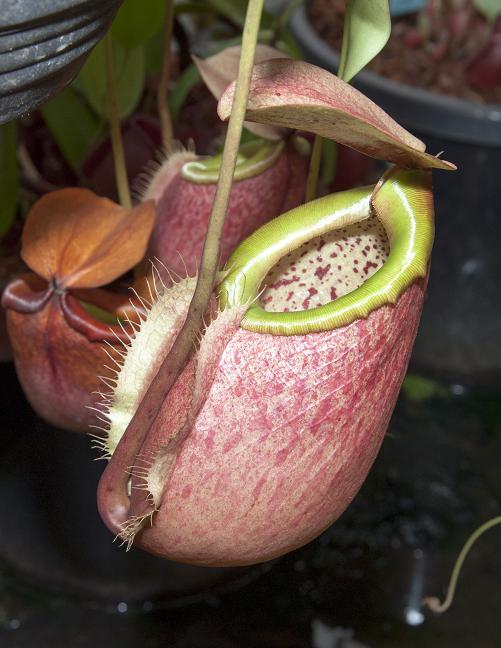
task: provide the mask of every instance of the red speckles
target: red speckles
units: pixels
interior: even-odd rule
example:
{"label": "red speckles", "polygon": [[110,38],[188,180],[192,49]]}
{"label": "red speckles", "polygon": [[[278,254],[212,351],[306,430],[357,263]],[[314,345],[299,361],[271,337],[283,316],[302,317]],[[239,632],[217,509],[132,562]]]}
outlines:
{"label": "red speckles", "polygon": [[258,499],[263,487],[266,483],[266,477],[261,477],[254,488],[252,494],[253,499],[256,500]]}
{"label": "red speckles", "polygon": [[192,491],[192,489],[191,485],[188,484],[182,489],[181,494],[181,498],[183,499],[187,499],[190,495]]}
{"label": "red speckles", "polygon": [[223,454],[227,454],[228,453],[240,443],[241,439],[241,435],[239,434],[234,434],[223,447],[223,451],[222,449]]}
{"label": "red speckles", "polygon": [[[308,309],[321,306],[354,290],[376,270],[380,267],[388,251],[388,243],[383,229],[379,222],[374,218],[315,239],[283,258],[268,274],[266,283],[270,286],[265,290],[261,299],[262,306],[267,310],[287,312]],[[300,277],[297,281],[291,281],[287,275],[294,272],[293,279]],[[337,265],[326,261],[330,259],[337,259]],[[317,296],[316,300],[311,300],[313,293]],[[313,286],[317,293],[309,292]]]}
{"label": "red speckles", "polygon": [[275,467],[282,465],[286,460],[291,450],[287,447],[280,450],[276,453],[275,457],[275,461],[274,463]]}
{"label": "red speckles", "polygon": [[288,286],[293,283],[299,281],[299,277],[295,275],[290,279],[287,279],[283,278],[276,281],[269,287],[273,289],[274,290],[286,286]]}
{"label": "red speckles", "polygon": [[378,267],[379,266],[375,263],[368,261],[363,268],[363,271],[365,275],[369,275],[368,274],[371,269],[377,269]]}
{"label": "red speckles", "polygon": [[214,446],[214,440],[215,430],[211,429],[208,433],[204,440],[205,448],[207,452],[209,452],[213,450]]}
{"label": "red speckles", "polygon": [[318,290],[313,287],[309,287],[308,290],[308,297],[304,299],[302,305],[304,310],[308,309],[310,306],[310,300],[314,295],[318,294]]}

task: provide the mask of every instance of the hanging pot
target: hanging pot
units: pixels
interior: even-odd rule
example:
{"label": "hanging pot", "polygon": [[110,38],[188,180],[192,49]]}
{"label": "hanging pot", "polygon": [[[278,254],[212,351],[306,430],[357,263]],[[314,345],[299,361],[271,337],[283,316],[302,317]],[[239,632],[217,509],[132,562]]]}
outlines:
{"label": "hanging pot", "polygon": [[65,87],[75,77],[89,52],[104,35],[123,0],[40,0],[33,2],[25,0],[3,2],[0,20],[0,124],[24,115],[49,99]]}

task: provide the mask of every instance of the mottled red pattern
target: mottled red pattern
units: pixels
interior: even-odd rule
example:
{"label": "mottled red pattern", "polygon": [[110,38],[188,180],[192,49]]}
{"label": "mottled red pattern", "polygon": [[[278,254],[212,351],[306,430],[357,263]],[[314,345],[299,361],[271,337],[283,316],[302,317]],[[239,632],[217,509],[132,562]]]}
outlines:
{"label": "mottled red pattern", "polygon": [[[348,505],[361,486],[382,442],[406,368],[421,311],[424,287],[421,283],[410,286],[394,306],[383,306],[365,319],[329,332],[286,337],[261,334],[235,328],[231,337],[226,327],[218,329],[228,340],[221,355],[215,350],[218,332],[215,326],[208,349],[215,373],[210,384],[203,385],[205,401],[186,429],[186,413],[193,387],[195,360],[190,363],[168,397],[141,450],[141,457],[158,456],[149,480],[157,508],[151,527],[147,520],[135,539],[135,545],[174,560],[210,565],[250,564],[270,559],[307,543],[333,522]],[[138,458],[125,456],[133,440],[123,439],[111,461],[100,486],[100,510],[110,529],[120,531],[111,517],[122,516],[122,504],[116,504],[113,482],[123,480],[125,470]],[[145,507],[144,479],[133,477],[130,516],[143,515]],[[157,454],[167,444],[177,452]],[[171,442],[179,435],[183,440],[179,446]]]}

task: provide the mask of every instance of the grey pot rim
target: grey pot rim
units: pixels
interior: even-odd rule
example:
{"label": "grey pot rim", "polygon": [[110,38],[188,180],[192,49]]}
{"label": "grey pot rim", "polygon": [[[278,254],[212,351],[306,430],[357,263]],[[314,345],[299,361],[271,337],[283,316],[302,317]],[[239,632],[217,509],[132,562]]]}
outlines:
{"label": "grey pot rim", "polygon": [[[501,104],[480,104],[399,83],[368,70],[364,70],[355,77],[354,85],[385,106],[384,98],[391,99],[392,117],[408,126],[428,135],[465,143],[490,147],[501,147]],[[290,29],[305,54],[317,64],[331,71],[337,71],[339,60],[338,52],[322,40],[308,19],[305,6],[301,5],[293,12],[289,24]]]}
{"label": "grey pot rim", "polygon": [[76,76],[89,52],[105,34],[123,0],[40,0],[36,3],[17,0],[4,0],[3,12],[0,18],[0,50],[3,54],[0,69],[0,125],[26,115],[51,98],[61,90]]}

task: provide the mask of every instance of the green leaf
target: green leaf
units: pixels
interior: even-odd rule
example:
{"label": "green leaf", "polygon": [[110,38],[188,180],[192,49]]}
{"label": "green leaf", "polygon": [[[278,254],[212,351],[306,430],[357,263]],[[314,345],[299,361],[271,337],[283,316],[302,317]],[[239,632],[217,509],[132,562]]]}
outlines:
{"label": "green leaf", "polygon": [[111,31],[112,38],[122,46],[128,49],[133,49],[146,43],[158,32],[162,29],[163,25],[166,5],[165,0],[148,0],[144,1],[136,0],[125,0],[112,24]]}
{"label": "green leaf", "polygon": [[73,88],[68,87],[52,100],[42,106],[41,111],[45,122],[68,163],[77,171],[82,160],[94,141],[99,129],[98,120],[85,101]]}
{"label": "green leaf", "polygon": [[[118,106],[120,117],[124,118],[131,114],[137,105],[141,97],[143,89],[145,76],[145,60],[143,48],[126,49],[114,42],[113,50],[114,54],[114,67]],[[108,118],[108,107],[106,93],[106,72],[104,43],[101,41],[94,49],[83,67],[80,74],[81,87],[92,108],[102,117]]]}
{"label": "green leaf", "polygon": [[200,79],[200,74],[195,64],[192,63],[186,68],[176,81],[176,85],[169,95],[169,107],[172,119],[177,119],[181,109],[190,91]]}
{"label": "green leaf", "polygon": [[343,80],[348,82],[371,60],[379,53],[386,43],[389,37],[391,29],[391,21],[388,0],[348,0],[346,10],[340,61],[338,75]]}
{"label": "green leaf", "polygon": [[152,75],[159,74],[162,66],[163,48],[163,33],[159,32],[150,39],[143,49],[144,51],[146,73]]}
{"label": "green leaf", "polygon": [[423,402],[433,397],[443,397],[447,395],[447,390],[438,382],[429,378],[416,374],[407,374],[407,375],[402,385],[402,392],[406,398],[414,402]]}
{"label": "green leaf", "polygon": [[191,2],[182,2],[176,3],[174,10],[175,15],[179,15],[187,13],[187,14],[192,13],[200,13],[204,11],[204,7],[200,4],[195,1]]}
{"label": "green leaf", "polygon": [[[248,0],[199,0],[197,1],[180,3],[179,7],[176,7],[176,13],[188,13],[196,11],[214,13],[221,17],[226,19],[240,29],[243,27],[247,10]],[[273,16],[265,10],[262,11],[261,28],[269,29],[273,26],[274,20]]]}
{"label": "green leaf", "polygon": [[331,185],[335,177],[337,168],[338,146],[336,142],[328,139],[324,139],[322,149],[321,180],[323,185],[327,187]]}
{"label": "green leaf", "polygon": [[247,0],[206,0],[207,4],[211,6],[219,15],[223,16],[232,22],[237,26],[241,28],[244,24],[247,7]]}
{"label": "green leaf", "polygon": [[497,17],[501,15],[501,0],[474,0],[474,5],[477,10],[484,15],[486,19],[490,22],[494,22]]}
{"label": "green leaf", "polygon": [[0,236],[3,236],[9,230],[16,215],[18,200],[18,169],[16,155],[17,136],[15,123],[10,123],[0,126],[0,194],[1,198],[0,209]]}
{"label": "green leaf", "polygon": [[287,30],[280,31],[280,38],[276,41],[275,46],[277,49],[284,52],[285,56],[296,59],[301,59],[303,55],[301,49],[293,35]]}

